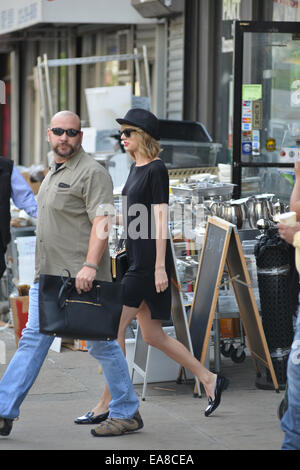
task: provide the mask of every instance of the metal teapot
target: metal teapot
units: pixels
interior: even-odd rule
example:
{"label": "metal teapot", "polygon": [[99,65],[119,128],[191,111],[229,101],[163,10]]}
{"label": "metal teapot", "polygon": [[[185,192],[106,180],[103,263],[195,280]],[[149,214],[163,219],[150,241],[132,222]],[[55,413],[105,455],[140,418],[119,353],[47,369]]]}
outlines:
{"label": "metal teapot", "polygon": [[215,197],[211,196],[209,200],[205,200],[204,203],[204,205],[208,212],[210,216],[219,216],[220,218],[220,208],[222,204],[222,202],[218,200],[215,199]]}
{"label": "metal teapot", "polygon": [[227,201],[222,204],[222,213],[221,217],[235,225],[236,225],[238,229],[242,228],[245,216],[245,213],[243,209],[242,204],[236,203],[234,202],[236,201]]}
{"label": "metal teapot", "polygon": [[248,213],[248,218],[249,224],[252,229],[257,229],[257,221],[261,219],[269,220],[272,216],[271,211],[271,200],[274,195],[259,195],[250,197],[247,203]]}
{"label": "metal teapot", "polygon": [[286,210],[285,204],[278,199],[277,198],[276,204],[275,202],[272,206],[272,214],[271,212],[272,219],[274,222],[278,222],[278,215],[285,212]]}

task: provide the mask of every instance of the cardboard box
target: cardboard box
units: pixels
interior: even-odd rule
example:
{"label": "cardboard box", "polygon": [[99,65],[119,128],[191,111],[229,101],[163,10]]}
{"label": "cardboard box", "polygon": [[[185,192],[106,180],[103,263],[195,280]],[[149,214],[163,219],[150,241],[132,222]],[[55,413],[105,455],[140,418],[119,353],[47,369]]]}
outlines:
{"label": "cardboard box", "polygon": [[76,350],[83,351],[88,351],[87,344],[86,346],[86,341],[82,340],[74,340],[74,346]]}
{"label": "cardboard box", "polygon": [[[21,173],[24,178],[28,184],[29,184],[32,189],[34,194],[36,195],[38,192],[41,185],[42,181],[32,181],[30,173],[29,173],[25,171]],[[49,170],[47,167],[45,170],[44,169],[41,176],[44,175],[42,178],[43,180]]]}
{"label": "cardboard box", "polygon": [[13,318],[14,332],[15,330],[16,345],[18,346],[19,341],[21,337],[23,329],[24,329],[28,320],[28,318],[29,296],[20,296],[16,297],[11,297],[10,300]]}
{"label": "cardboard box", "polygon": [[26,172],[22,172],[22,175],[26,181],[32,189],[34,194],[36,195],[38,193],[41,183],[42,182],[32,182],[31,179],[30,174]]}

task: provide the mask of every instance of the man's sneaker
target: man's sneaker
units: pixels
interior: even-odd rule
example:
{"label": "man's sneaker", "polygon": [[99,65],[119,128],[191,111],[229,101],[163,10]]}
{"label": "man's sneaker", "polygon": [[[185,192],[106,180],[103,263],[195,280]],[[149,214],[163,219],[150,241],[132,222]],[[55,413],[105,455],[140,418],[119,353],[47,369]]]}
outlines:
{"label": "man's sneaker", "polygon": [[4,418],[0,417],[0,435],[3,436],[8,436],[10,433],[12,429],[13,424],[13,420],[11,419]]}
{"label": "man's sneaker", "polygon": [[91,430],[92,435],[97,437],[118,436],[125,434],[131,433],[140,429],[143,428],[143,422],[138,410],[133,417],[128,419],[108,418],[104,421],[98,426],[94,429]]}

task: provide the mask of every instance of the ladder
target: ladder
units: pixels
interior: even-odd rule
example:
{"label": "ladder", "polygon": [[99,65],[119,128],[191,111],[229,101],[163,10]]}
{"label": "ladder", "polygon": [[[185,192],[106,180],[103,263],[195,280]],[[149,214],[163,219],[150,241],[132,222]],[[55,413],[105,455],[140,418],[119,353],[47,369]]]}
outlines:
{"label": "ladder", "polygon": [[140,61],[143,61],[144,65],[147,95],[151,104],[151,92],[149,66],[147,51],[147,47],[143,44],[142,48],[142,52],[138,52],[136,47],[133,54],[125,54],[115,55],[97,56],[72,58],[54,59],[49,60],[47,54],[43,54],[43,57],[39,56],[37,59],[37,64],[38,90],[40,94],[42,111],[41,111],[43,122],[43,130],[46,131],[51,118],[55,112],[54,108],[50,83],[50,76],[49,69],[53,67],[70,66],[100,63],[115,61],[134,61],[137,79],[138,83],[141,83],[140,66]]}

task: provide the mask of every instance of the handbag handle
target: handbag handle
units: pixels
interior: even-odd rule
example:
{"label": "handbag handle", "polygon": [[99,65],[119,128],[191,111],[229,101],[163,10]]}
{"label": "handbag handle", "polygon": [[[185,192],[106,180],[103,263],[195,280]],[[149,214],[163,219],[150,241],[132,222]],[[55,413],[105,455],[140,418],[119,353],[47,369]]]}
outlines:
{"label": "handbag handle", "polygon": [[125,231],[123,230],[118,241],[117,245],[115,249],[116,254],[117,253],[121,251],[125,248],[125,241],[124,234],[125,236]]}
{"label": "handbag handle", "polygon": [[[63,277],[63,275],[61,276],[62,284],[61,288],[60,288],[58,296],[58,305],[61,310],[65,305],[69,295],[75,286],[74,285],[72,281],[71,275],[69,270],[65,269],[64,271],[67,272],[67,277]],[[96,290],[96,299],[97,303],[100,303],[100,289],[101,287],[99,283],[95,284]],[[63,297],[64,292],[66,294],[63,299]]]}
{"label": "handbag handle", "polygon": [[63,298],[63,293],[67,290],[67,286],[71,284],[71,290],[69,287],[69,291],[72,290],[71,275],[69,270],[65,269],[64,271],[67,272],[67,276],[65,279],[62,274],[62,277],[61,275],[62,285],[59,291],[58,298],[58,305],[61,310],[65,305],[67,297],[66,295],[64,299]]}

